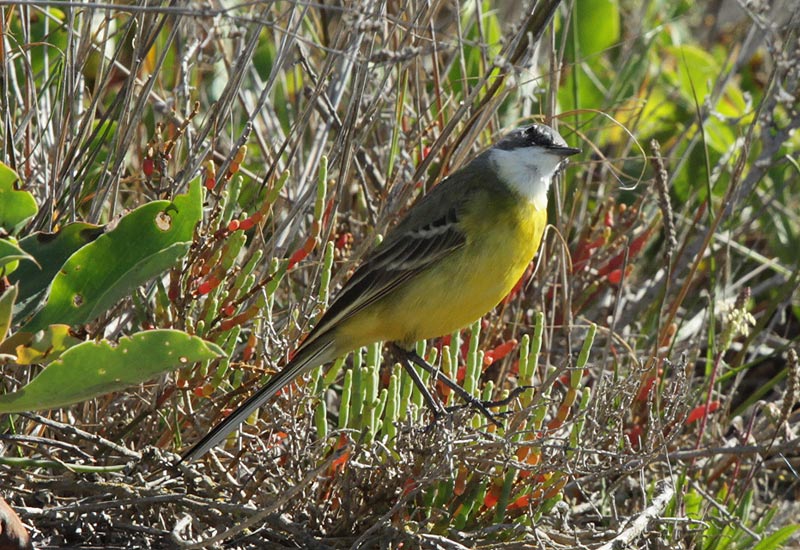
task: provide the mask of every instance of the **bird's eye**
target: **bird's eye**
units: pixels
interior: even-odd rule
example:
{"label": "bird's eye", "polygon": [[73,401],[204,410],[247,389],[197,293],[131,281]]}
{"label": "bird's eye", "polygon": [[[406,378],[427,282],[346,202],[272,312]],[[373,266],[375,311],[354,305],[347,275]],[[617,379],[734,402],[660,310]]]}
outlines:
{"label": "bird's eye", "polygon": [[546,147],[552,145],[551,140],[548,135],[536,126],[531,126],[525,130],[525,136],[526,140],[535,145]]}

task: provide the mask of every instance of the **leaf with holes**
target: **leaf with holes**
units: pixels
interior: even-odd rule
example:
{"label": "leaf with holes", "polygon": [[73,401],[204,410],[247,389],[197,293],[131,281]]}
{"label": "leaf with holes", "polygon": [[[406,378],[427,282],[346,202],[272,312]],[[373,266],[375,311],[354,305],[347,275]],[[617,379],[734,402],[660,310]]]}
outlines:
{"label": "leaf with holes", "polygon": [[47,303],[21,330],[32,332],[56,323],[74,325],[90,321],[117,303],[120,299],[131,294],[135,288],[172,267],[188,251],[195,227],[202,215],[202,191],[199,179],[192,182],[187,194],[178,196],[171,202],[162,200],[145,204],[121,218],[116,227],[76,251],[63,265],[53,280]]}
{"label": "leaf with holes", "polygon": [[164,372],[187,366],[192,363],[223,356],[224,352],[219,346],[177,330],[160,329],[140,332],[128,337],[123,337],[115,344],[106,340],[84,342],[65,351],[62,356],[47,367],[31,382],[17,391],[0,396],[0,414],[57,408],[76,403],[144,382]]}
{"label": "leaf with holes", "polygon": [[35,259],[35,263],[31,262],[23,262],[9,277],[10,281],[19,286],[19,295],[15,309],[18,323],[25,317],[30,315],[44,303],[43,297],[54,278],[67,259],[79,249],[102,235],[105,230],[104,226],[80,222],[75,222],[66,225],[55,232],[36,232],[27,236],[19,241],[19,247]]}

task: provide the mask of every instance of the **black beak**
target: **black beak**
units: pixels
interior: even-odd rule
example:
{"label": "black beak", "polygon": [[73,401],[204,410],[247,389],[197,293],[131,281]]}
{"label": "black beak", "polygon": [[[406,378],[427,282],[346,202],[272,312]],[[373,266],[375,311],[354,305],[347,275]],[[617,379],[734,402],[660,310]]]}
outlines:
{"label": "black beak", "polygon": [[551,154],[557,155],[562,157],[566,157],[574,155],[581,153],[581,149],[563,146],[552,146],[547,149]]}

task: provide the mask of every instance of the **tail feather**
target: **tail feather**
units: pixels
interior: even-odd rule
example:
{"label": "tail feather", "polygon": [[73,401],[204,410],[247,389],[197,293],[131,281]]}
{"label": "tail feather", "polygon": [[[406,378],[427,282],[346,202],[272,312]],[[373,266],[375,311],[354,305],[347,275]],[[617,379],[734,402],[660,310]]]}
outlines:
{"label": "tail feather", "polygon": [[336,358],[335,351],[332,338],[319,338],[314,341],[313,345],[300,348],[294,358],[281,370],[277,373],[261,388],[257,391],[228,416],[218,424],[187,452],[181,457],[181,462],[192,462],[220,443],[240,424],[246,420],[251,414],[296,378],[308,370]]}

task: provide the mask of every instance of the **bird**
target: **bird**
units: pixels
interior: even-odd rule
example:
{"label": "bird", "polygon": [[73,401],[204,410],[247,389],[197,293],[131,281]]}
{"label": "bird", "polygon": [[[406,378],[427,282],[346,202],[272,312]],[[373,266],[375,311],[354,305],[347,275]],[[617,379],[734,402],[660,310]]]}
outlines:
{"label": "bird", "polygon": [[[244,420],[298,376],[361,347],[378,342],[391,342],[395,350],[411,350],[415,342],[451,333],[474,322],[498,305],[519,281],[538,250],[547,221],[548,189],[568,157],[580,153],[580,149],[570,147],[557,131],[545,124],[533,123],[514,130],[446,178],[409,208],[406,214],[366,256],[285,366],[182,456],[181,462],[192,462],[223,441]],[[418,385],[421,381],[407,360],[405,365]],[[421,359],[410,351],[408,358],[419,366]],[[425,400],[433,406],[429,392]]]}

